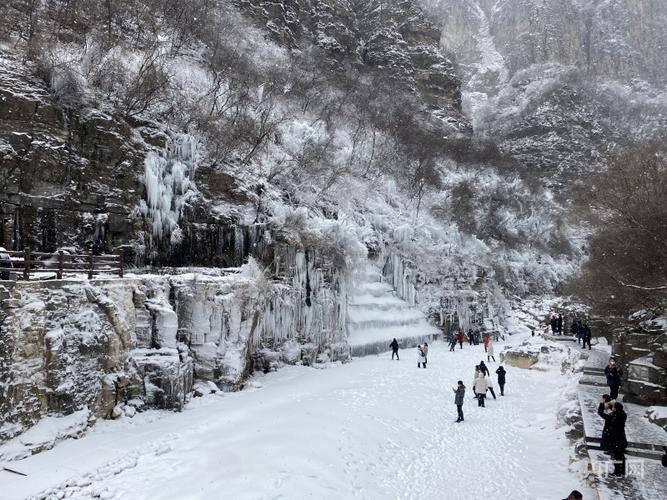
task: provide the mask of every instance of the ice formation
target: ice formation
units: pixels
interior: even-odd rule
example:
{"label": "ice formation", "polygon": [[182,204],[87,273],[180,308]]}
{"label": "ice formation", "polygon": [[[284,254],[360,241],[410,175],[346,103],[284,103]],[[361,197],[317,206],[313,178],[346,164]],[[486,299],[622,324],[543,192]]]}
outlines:
{"label": "ice formation", "polygon": [[170,139],[163,150],[158,153],[152,151],[148,153],[144,161],[144,182],[146,189],[146,197],[147,205],[144,209],[146,216],[152,220],[152,234],[159,238],[170,235],[172,243],[177,243],[181,237],[181,231],[178,223],[183,214],[184,209],[190,200],[197,196],[198,192],[193,178],[202,153],[202,145],[196,138],[188,134],[177,134]]}

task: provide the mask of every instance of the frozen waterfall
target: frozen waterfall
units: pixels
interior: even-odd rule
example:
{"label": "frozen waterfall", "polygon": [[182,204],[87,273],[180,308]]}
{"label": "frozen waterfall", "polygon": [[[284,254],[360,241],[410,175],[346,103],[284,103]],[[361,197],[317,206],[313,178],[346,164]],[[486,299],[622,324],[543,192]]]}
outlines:
{"label": "frozen waterfall", "polygon": [[354,282],[349,298],[347,324],[348,342],[354,356],[373,354],[389,350],[389,344],[394,337],[402,347],[411,347],[424,340],[432,340],[434,336],[440,333],[438,329],[429,324],[425,316],[415,305],[399,297],[392,285],[384,281],[382,273],[376,265],[369,263],[365,268],[355,274]]}

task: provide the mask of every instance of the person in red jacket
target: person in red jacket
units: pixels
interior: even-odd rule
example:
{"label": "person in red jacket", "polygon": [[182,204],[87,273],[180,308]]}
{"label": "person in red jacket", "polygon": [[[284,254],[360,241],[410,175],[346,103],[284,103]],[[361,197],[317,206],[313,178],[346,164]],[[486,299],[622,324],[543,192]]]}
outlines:
{"label": "person in red jacket", "polygon": [[490,341],[490,339],[488,335],[485,335],[483,338],[483,343],[485,351],[486,353],[487,351],[488,345]]}
{"label": "person in red jacket", "polygon": [[461,349],[463,348],[464,335],[462,331],[459,331],[456,336]]}

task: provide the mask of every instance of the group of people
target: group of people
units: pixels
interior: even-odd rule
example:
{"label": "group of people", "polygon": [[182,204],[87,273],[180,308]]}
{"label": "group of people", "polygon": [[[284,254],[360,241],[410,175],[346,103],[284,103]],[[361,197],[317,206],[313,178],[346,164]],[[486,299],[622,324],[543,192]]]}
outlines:
{"label": "group of people", "polygon": [[[453,334],[449,342],[449,351],[454,353],[457,343],[463,350],[463,344],[466,338],[466,336],[461,330]],[[487,354],[487,362],[491,361],[492,358],[495,363],[495,361],[493,344],[489,334],[482,335],[482,341],[485,351]],[[480,344],[478,339],[480,332],[470,330],[467,336],[468,341],[471,346]]]}
{"label": "group of people", "polygon": [[[591,351],[591,341],[592,335],[590,327],[585,323],[580,320],[574,320],[570,327],[571,334],[576,337],[577,342],[584,348],[588,347]],[[563,328],[564,321],[561,313],[557,314],[552,314],[548,320],[551,331],[553,335],[564,335]]]}
{"label": "group of people", "polygon": [[[494,400],[497,399],[489,370],[483,360],[479,365],[475,366],[475,373],[472,387],[474,395],[478,402],[478,407],[485,407],[485,402],[487,391],[490,392]],[[455,395],[455,404],[457,408],[457,418],[456,423],[464,421],[463,408],[466,387],[463,381],[459,380],[456,387],[452,388]],[[504,390],[506,379],[506,370],[500,365],[496,371],[498,385],[500,389],[500,395],[504,397]]]}
{"label": "group of people", "polygon": [[570,328],[571,332],[576,338],[578,343],[585,349],[587,344],[590,351],[591,349],[591,341],[592,333],[590,327],[585,323],[583,323],[579,320],[574,320]]}

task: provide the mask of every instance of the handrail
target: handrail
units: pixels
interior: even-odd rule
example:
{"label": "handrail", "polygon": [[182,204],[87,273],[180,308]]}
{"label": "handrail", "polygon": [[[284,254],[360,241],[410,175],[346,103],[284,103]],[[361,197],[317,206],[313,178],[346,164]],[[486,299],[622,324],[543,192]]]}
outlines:
{"label": "handrail", "polygon": [[92,279],[95,274],[112,273],[122,278],[124,273],[123,253],[115,254],[95,255],[91,252],[87,254],[68,254],[62,251],[56,253],[34,252],[27,246],[22,252],[16,251],[3,251],[2,253],[8,255],[10,259],[0,260],[0,273],[9,273],[9,278],[29,280],[31,275],[40,272],[56,272],[57,279],[62,279],[63,273],[87,273],[88,279]]}

